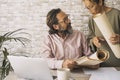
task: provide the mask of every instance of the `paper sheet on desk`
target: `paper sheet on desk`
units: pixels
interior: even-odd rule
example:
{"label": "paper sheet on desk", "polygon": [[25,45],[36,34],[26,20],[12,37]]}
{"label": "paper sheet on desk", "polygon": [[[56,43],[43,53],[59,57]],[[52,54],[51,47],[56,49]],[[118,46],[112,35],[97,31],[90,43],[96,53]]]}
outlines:
{"label": "paper sheet on desk", "polygon": [[113,67],[108,67],[110,68],[107,67],[103,67],[105,68],[100,68],[96,70],[84,69],[84,72],[87,74],[91,74],[91,76],[89,80],[120,80],[120,71],[118,71]]}

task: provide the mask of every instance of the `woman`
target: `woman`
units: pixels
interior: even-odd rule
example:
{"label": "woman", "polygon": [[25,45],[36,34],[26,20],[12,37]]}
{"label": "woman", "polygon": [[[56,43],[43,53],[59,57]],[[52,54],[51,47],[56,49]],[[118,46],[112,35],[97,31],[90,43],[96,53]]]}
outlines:
{"label": "woman", "polygon": [[[113,45],[118,44],[120,45],[120,10],[114,8],[108,7],[105,5],[105,0],[83,0],[84,3],[86,7],[90,12],[93,16],[99,13],[101,13],[105,12],[112,26],[112,28],[115,33],[116,34],[111,35],[111,37],[109,39],[110,41]],[[91,46],[92,51],[96,51],[96,47],[97,49],[102,48],[108,50],[110,53],[110,58],[106,61],[101,64],[101,66],[112,66],[117,67],[115,66],[120,66],[120,59],[117,59],[107,43],[104,38],[102,34],[93,20],[91,16],[89,20],[89,33],[90,33],[88,37],[89,42]]]}

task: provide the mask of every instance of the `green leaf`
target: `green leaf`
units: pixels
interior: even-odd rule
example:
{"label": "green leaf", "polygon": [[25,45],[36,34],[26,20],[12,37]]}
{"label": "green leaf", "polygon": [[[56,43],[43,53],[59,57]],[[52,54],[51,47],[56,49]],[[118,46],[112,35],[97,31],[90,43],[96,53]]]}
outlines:
{"label": "green leaf", "polygon": [[2,69],[1,80],[3,80],[5,76],[7,76],[8,75],[10,70],[13,70],[7,58],[7,57],[9,54],[8,50],[6,50],[8,49],[4,47],[3,49],[2,47],[6,41],[10,41],[11,42],[12,41],[19,42],[23,45],[26,46],[24,45],[28,42],[30,42],[30,40],[24,37],[15,37],[15,35],[22,34],[28,34],[25,32],[18,32],[24,29],[18,29],[13,31],[8,32],[3,35],[0,35],[0,50],[2,51],[4,58],[2,62],[2,68],[1,66]]}

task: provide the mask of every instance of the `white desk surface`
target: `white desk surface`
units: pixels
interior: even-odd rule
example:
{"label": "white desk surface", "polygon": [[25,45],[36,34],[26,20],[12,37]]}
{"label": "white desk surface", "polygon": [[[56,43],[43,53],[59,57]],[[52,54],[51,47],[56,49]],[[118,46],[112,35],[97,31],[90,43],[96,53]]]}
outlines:
{"label": "white desk surface", "polygon": [[[74,69],[76,70],[72,70],[71,73],[71,77],[76,80],[89,80],[90,74],[84,74],[83,70],[81,69]],[[55,75],[56,77],[56,70],[51,70],[51,71],[54,77]]]}
{"label": "white desk surface", "polygon": [[[71,72],[71,77],[75,79],[73,80],[89,80],[91,76],[91,74],[85,74],[83,71],[83,69],[76,69],[72,71]],[[4,80],[25,80],[23,79],[13,79],[17,77],[13,75],[12,76],[12,77],[8,75],[8,78]],[[55,76],[56,76],[56,70],[51,70],[52,75]],[[118,71],[120,71],[120,67],[116,67],[114,68]]]}
{"label": "white desk surface", "polygon": [[[93,77],[91,73],[88,73],[88,74],[84,71],[82,70],[84,69],[76,69],[72,71],[71,72],[71,77],[75,79],[76,80],[90,80],[91,77]],[[115,68],[113,67],[107,67],[109,68],[105,67],[107,69],[104,69],[104,67],[99,67],[105,70],[112,70],[112,68]],[[56,75],[56,70],[51,70],[52,73],[55,77]],[[120,67],[114,67],[116,68],[114,69],[120,73]],[[90,70],[93,71],[91,69],[88,69],[88,71]],[[98,71],[99,72],[97,69],[96,72]],[[93,72],[95,71],[94,69]],[[103,71],[106,72],[107,72],[107,71]],[[109,72],[110,71],[108,71],[108,72]],[[99,80],[99,79],[98,78],[98,80]],[[119,80],[119,79],[118,78],[118,80]]]}

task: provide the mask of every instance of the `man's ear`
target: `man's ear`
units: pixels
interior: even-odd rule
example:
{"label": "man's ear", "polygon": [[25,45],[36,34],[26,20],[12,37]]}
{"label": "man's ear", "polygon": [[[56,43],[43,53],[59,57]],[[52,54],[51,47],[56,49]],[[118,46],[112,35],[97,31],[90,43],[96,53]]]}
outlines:
{"label": "man's ear", "polygon": [[59,26],[54,24],[53,27],[56,31],[57,30],[59,29]]}

